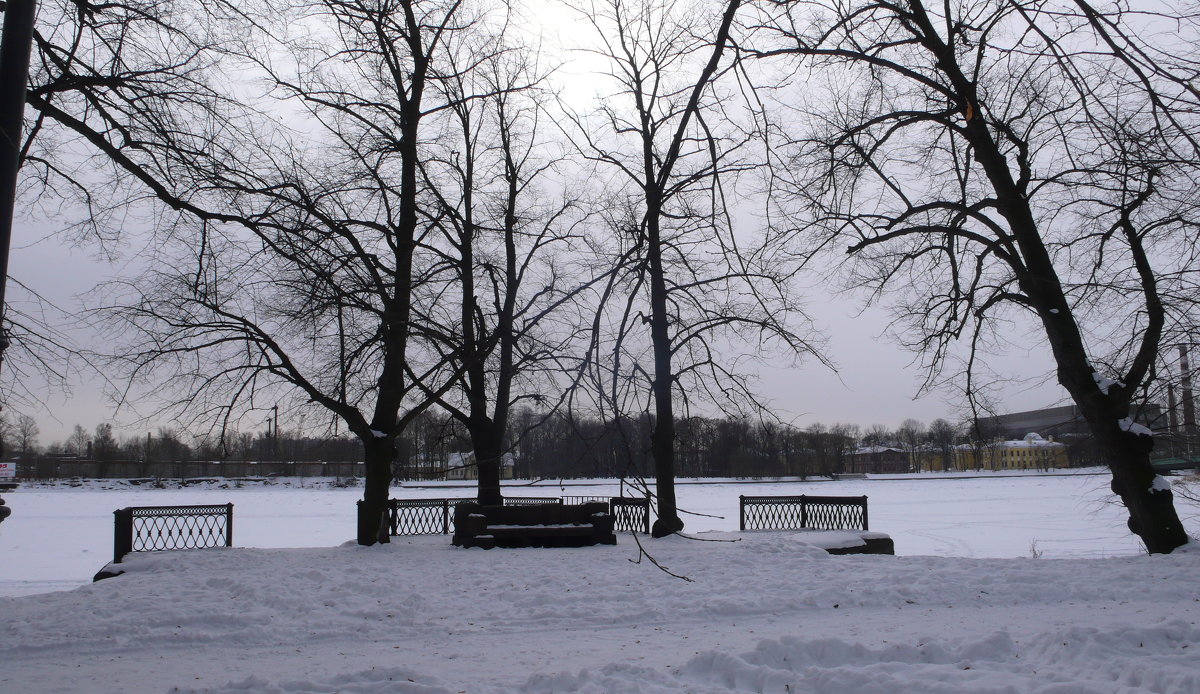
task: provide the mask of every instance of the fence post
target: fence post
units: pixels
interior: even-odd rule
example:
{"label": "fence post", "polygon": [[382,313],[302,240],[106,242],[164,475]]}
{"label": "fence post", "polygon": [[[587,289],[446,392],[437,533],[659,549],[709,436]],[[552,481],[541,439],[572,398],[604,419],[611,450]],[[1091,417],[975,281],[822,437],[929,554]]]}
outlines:
{"label": "fence post", "polygon": [[745,531],[745,495],[739,495],[739,527],[740,531]]}
{"label": "fence post", "polygon": [[229,502],[226,506],[226,547],[233,547],[233,504]]}
{"label": "fence post", "polygon": [[801,523],[801,528],[808,529],[808,518],[807,495],[802,494],[800,497]]}
{"label": "fence post", "polygon": [[864,532],[869,531],[868,514],[867,496],[863,494],[862,499],[862,508],[863,530]]}
{"label": "fence post", "polygon": [[132,551],[132,507],[114,510],[114,558],[113,563],[121,563],[124,556]]}
{"label": "fence post", "polygon": [[450,534],[450,503],[448,498],[442,498],[443,522],[443,534],[447,535]]}

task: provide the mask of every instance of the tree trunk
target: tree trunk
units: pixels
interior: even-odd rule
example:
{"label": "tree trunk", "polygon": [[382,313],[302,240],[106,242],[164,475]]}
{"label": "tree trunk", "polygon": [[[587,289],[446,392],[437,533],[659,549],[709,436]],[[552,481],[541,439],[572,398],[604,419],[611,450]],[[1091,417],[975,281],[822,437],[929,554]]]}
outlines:
{"label": "tree trunk", "polygon": [[[1168,553],[1187,543],[1189,539],[1178,516],[1173,503],[1173,494],[1169,488],[1158,489],[1155,484],[1157,475],[1151,464],[1149,454],[1150,444],[1109,446],[1109,466],[1113,476],[1111,488],[1122,500],[1129,513],[1128,526],[1131,532],[1139,536],[1150,553]],[[1135,438],[1151,440],[1149,436],[1134,437],[1123,432],[1125,439]]]}
{"label": "tree trunk", "polygon": [[657,220],[655,216],[650,222],[649,256],[651,296],[651,329],[655,368],[652,390],[654,398],[656,419],[651,434],[651,448],[655,469],[658,516],[651,531],[652,537],[661,538],[682,530],[684,525],[678,514],[675,490],[675,470],[674,449],[675,427],[672,398],[673,374],[671,364],[671,346],[668,328],[667,297]]}
{"label": "tree trunk", "polygon": [[369,546],[379,542],[386,543],[390,541],[387,529],[388,517],[388,504],[392,474],[392,463],[394,455],[394,443],[391,437],[373,437],[364,441],[365,457],[365,472],[364,497],[359,506],[357,537],[358,544]]}
{"label": "tree trunk", "polygon": [[1127,523],[1129,530],[1140,537],[1149,553],[1169,553],[1189,540],[1174,506],[1173,495],[1169,487],[1158,489],[1155,483],[1157,475],[1151,463],[1150,453],[1153,448],[1153,439],[1149,434],[1142,435],[1124,430],[1119,422],[1128,416],[1127,409],[1118,409],[1117,398],[1103,394],[1096,387],[1090,373],[1086,377],[1093,382],[1090,387],[1095,392],[1090,398],[1086,393],[1077,393],[1060,368],[1060,379],[1072,394],[1073,398],[1087,422],[1112,474],[1111,489],[1122,501],[1129,515]]}
{"label": "tree trunk", "polygon": [[501,505],[503,501],[500,484],[500,473],[503,454],[500,436],[489,427],[473,427],[470,432],[478,474],[478,503],[482,505]]}

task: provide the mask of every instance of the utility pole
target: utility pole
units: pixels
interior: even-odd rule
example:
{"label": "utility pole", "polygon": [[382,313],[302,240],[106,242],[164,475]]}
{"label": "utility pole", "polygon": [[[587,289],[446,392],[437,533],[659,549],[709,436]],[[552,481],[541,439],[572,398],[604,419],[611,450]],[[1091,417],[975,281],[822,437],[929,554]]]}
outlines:
{"label": "utility pole", "polygon": [[[4,353],[9,344],[9,336],[6,327],[6,308],[5,295],[13,215],[15,206],[16,186],[20,160],[26,90],[36,7],[36,0],[9,0],[4,6],[4,21],[0,36],[0,366],[2,366]],[[3,444],[0,440],[0,457],[4,455]]]}

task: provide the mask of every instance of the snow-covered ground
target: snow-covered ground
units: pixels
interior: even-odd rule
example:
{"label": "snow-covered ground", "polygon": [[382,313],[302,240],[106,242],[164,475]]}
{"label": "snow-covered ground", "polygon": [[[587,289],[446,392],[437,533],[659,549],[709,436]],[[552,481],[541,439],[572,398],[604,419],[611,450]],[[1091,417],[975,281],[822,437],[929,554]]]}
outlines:
{"label": "snow-covered ground", "polygon": [[[14,515],[0,527],[0,593],[21,597],[0,597],[0,692],[621,692],[1026,693],[1200,692],[1200,549],[1147,558],[1123,530],[1121,510],[1108,502],[1104,476],[853,480],[805,485],[768,483],[683,485],[680,505],[700,514],[687,519],[698,539],[643,540],[654,560],[682,578],[670,576],[641,554],[636,539],[622,534],[618,546],[551,550],[461,550],[443,536],[405,539],[371,549],[344,543],[353,533],[352,508],[360,490],[298,489],[161,490],[25,489],[5,495]],[[873,529],[892,534],[900,556],[832,556],[806,543],[805,533],[736,533],[737,494],[868,494]],[[95,584],[78,585],[111,557],[112,511],[120,506],[234,502],[236,548],[133,556],[125,562],[128,574]],[[405,489],[398,496],[458,496],[457,489]],[[608,494],[612,489],[601,485],[561,489],[564,494]],[[536,496],[559,493],[556,487],[516,492]]]}

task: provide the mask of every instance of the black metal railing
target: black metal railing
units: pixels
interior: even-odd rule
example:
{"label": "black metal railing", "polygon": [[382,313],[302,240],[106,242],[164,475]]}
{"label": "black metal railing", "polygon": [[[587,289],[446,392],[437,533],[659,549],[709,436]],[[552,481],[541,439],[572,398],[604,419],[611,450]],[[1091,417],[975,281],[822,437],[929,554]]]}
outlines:
{"label": "black metal railing", "polygon": [[[454,530],[453,515],[453,506],[459,502],[472,500],[468,498],[432,498],[428,499],[390,499],[388,504],[389,512],[389,535],[394,536],[409,536],[451,534]],[[562,503],[561,499],[554,497],[507,497],[504,501],[505,505],[534,505]]]}
{"label": "black metal railing", "polygon": [[191,506],[128,507],[114,511],[114,563],[120,563],[125,555],[134,552],[206,548],[225,546],[232,547],[233,503],[223,505]]}
{"label": "black metal railing", "polygon": [[407,499],[403,500],[389,499],[389,532],[390,536],[413,535],[426,535],[449,534],[452,529],[452,515],[450,511],[451,504],[462,500],[456,499],[440,498],[436,499]]}
{"label": "black metal railing", "polygon": [[810,496],[806,495],[792,496],[744,496],[740,498],[740,530],[754,529],[765,530],[810,529],[841,530],[869,530],[867,497]]}
{"label": "black metal railing", "polygon": [[563,497],[504,497],[504,505],[536,505],[559,504],[565,503]]}
{"label": "black metal railing", "polygon": [[615,529],[620,532],[640,532],[649,535],[651,527],[650,497],[563,496],[563,503],[578,504],[596,501],[608,503],[610,513],[615,517]]}
{"label": "black metal railing", "polygon": [[[450,534],[454,532],[453,507],[460,502],[474,500],[469,498],[440,498],[436,499],[389,499],[389,535],[394,536],[406,536]],[[580,504],[590,501],[601,501],[609,504],[609,510],[614,515],[616,530],[621,531],[650,533],[650,498],[586,496],[564,496],[560,497],[504,497],[504,505]]]}

